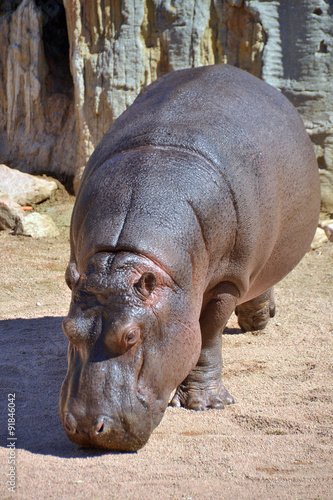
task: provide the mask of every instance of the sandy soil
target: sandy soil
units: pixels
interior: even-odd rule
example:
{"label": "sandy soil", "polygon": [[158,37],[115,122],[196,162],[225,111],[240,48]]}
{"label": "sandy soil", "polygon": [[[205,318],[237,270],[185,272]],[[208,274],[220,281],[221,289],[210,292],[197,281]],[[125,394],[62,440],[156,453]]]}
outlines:
{"label": "sandy soil", "polygon": [[[50,241],[0,234],[1,263],[0,274],[0,387],[1,391],[0,498],[45,499],[233,499],[295,499],[333,500],[333,462],[332,445],[333,423],[333,288],[332,243],[308,253],[298,267],[276,287],[277,313],[263,334],[240,333],[235,317],[231,318],[224,336],[223,350],[225,366],[224,379],[226,386],[235,399],[235,404],[221,411],[213,410],[204,413],[170,408],[144,448],[135,454],[103,453],[78,449],[68,441],[62,430],[58,414],[58,395],[66,369],[66,340],[61,329],[62,317],[66,314],[70,299],[63,277],[69,253],[68,228],[72,199],[64,198],[38,208],[49,212],[61,226],[61,237]],[[8,439],[8,396],[15,392],[16,440]],[[9,460],[14,456],[16,493],[8,491]],[[15,442],[16,449],[12,452],[6,445]]]}

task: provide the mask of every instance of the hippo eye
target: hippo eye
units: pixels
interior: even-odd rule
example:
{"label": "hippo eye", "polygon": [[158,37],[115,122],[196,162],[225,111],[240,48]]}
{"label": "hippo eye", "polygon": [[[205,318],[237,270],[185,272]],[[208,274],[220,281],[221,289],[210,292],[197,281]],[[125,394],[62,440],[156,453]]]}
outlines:
{"label": "hippo eye", "polygon": [[140,330],[139,328],[135,328],[129,331],[125,334],[123,339],[126,346],[126,347],[130,348],[132,346],[139,340],[140,336]]}

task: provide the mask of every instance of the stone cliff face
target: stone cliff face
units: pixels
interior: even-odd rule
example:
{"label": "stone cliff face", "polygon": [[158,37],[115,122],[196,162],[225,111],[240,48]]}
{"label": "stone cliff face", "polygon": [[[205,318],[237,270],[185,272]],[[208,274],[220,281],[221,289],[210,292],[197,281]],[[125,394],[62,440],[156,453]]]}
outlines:
{"label": "stone cliff face", "polygon": [[187,67],[224,62],[231,62],[260,76],[264,35],[258,16],[246,9],[233,7],[227,2],[213,2],[209,0],[193,1],[165,1],[141,0],[140,2],[115,0],[102,3],[91,0],[83,2],[79,0],[64,0],[69,28],[71,69],[74,81],[77,145],[76,166],[79,177],[89,156],[111,123],[131,104],[142,88],[160,76],[168,72]]}
{"label": "stone cliff face", "polygon": [[0,58],[0,163],[6,163],[27,172],[42,172],[53,173],[62,179],[74,178],[75,168],[73,144],[75,132],[74,122],[73,81],[69,70],[68,41],[64,7],[54,2],[54,9],[50,8],[52,3],[47,1],[49,13],[41,8],[32,0],[24,0],[20,2],[0,2],[0,41],[1,45]]}
{"label": "stone cliff face", "polygon": [[0,1],[0,161],[28,172],[45,172],[73,182],[76,188],[87,160],[111,122],[129,106],[143,87],[167,72],[183,68],[207,64],[228,63],[241,67],[281,89],[300,111],[315,145],[323,180],[323,195],[328,210],[333,182],[333,109],[332,76],[333,30],[332,25],[333,1],[329,0],[136,0],[48,0]]}
{"label": "stone cliff face", "polygon": [[296,107],[301,115],[314,145],[320,170],[323,209],[333,214],[333,0],[289,0],[280,1],[254,0],[249,2],[253,8],[258,10],[263,27],[267,36],[267,41],[264,52],[262,78],[282,91]]}

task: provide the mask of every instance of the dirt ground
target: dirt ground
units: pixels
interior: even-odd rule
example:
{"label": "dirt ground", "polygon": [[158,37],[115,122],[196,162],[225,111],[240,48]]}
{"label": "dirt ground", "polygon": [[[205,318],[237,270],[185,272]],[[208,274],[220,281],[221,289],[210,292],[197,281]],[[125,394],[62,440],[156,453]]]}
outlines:
{"label": "dirt ground", "polygon": [[[332,445],[333,423],[333,265],[333,244],[328,243],[318,250],[309,252],[297,268],[276,287],[277,313],[263,334],[243,334],[237,327],[236,317],[232,317],[223,338],[224,372],[225,385],[235,399],[235,404],[224,409],[199,412],[170,408],[144,448],[136,453],[104,453],[78,449],[68,441],[62,429],[58,414],[58,398],[61,384],[66,372],[66,339],[61,329],[61,322],[69,307],[70,293],[64,282],[64,272],[69,254],[69,217],[73,199],[63,195],[52,203],[38,207],[39,211],[47,210],[61,228],[61,237],[51,240],[37,240],[0,233],[0,344],[1,436],[0,498],[45,499],[234,499],[239,500],[296,499],[333,500],[333,452]],[[8,432],[8,408],[13,408],[15,403],[15,434],[11,437]],[[8,490],[9,473],[15,480],[15,494]],[[15,392],[15,401],[7,398]]]}

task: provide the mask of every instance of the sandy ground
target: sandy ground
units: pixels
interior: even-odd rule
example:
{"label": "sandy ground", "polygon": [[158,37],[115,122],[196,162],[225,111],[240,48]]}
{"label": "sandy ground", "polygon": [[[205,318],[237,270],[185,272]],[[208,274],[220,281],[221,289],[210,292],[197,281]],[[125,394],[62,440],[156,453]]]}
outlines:
{"label": "sandy ground", "polygon": [[[231,318],[224,336],[223,350],[225,366],[224,379],[226,386],[235,399],[235,404],[219,411],[213,410],[204,413],[170,408],[144,448],[136,453],[103,453],[78,449],[68,441],[62,429],[58,415],[58,395],[66,370],[66,339],[61,330],[62,317],[66,314],[70,299],[63,277],[69,253],[68,224],[72,199],[66,198],[44,206],[61,226],[61,237],[53,240],[36,240],[0,233],[1,266],[0,271],[0,387],[1,391],[0,498],[77,499],[270,499],[333,499],[333,456],[332,452],[333,416],[333,265],[333,244],[328,243],[320,249],[308,253],[298,267],[276,287],[277,313],[263,334],[240,333],[235,317]],[[8,395],[15,392],[15,436],[8,435]],[[11,465],[15,470],[15,493],[9,492],[7,483]],[[15,443],[15,450],[7,447],[8,443]]]}

